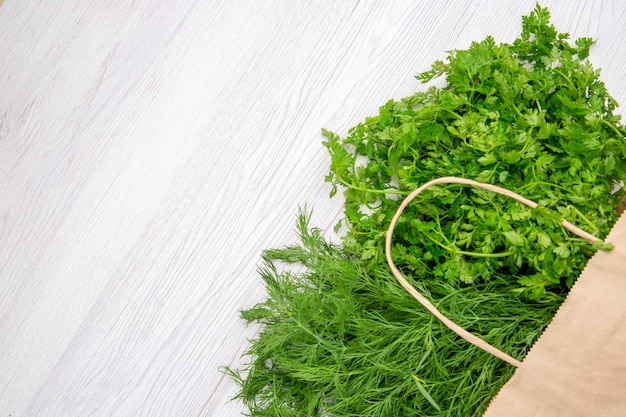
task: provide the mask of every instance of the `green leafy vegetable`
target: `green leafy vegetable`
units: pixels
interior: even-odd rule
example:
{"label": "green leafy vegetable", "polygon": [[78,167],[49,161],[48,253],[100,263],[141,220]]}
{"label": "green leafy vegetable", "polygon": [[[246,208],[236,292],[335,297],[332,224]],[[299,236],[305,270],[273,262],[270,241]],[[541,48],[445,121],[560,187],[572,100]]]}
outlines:
{"label": "green leafy vegetable", "polygon": [[591,39],[579,38],[573,45],[549,23],[549,11],[539,6],[523,20],[523,32],[513,44],[496,44],[491,37],[449,54],[447,61],[439,61],[416,78],[426,82],[443,75],[448,83],[381,106],[379,114],[352,128],[345,139],[324,130],[331,161],[330,173],[326,178],[333,186],[332,196],[342,188],[346,199],[345,215],[348,231],[341,246],[328,243],[301,212],[299,219],[300,244],[266,252],[261,272],[269,298],[242,313],[244,319],[264,326],[247,351],[251,360],[242,370],[225,369],[241,385],[237,397],[249,407],[250,416],[302,416],[325,417],[356,416],[481,416],[489,401],[514,372],[510,365],[463,341],[425,310],[399,285],[389,271],[383,256],[384,235],[401,197],[430,180],[444,176],[458,176],[499,185],[540,203],[534,210],[488,191],[455,185],[433,187],[421,194],[406,210],[394,232],[393,258],[407,278],[449,318],[515,358],[522,359],[547,325],[589,257],[598,249],[611,249],[605,242],[590,244],[566,232],[558,223],[565,218],[603,239],[616,219],[615,208],[626,192],[621,188],[612,194],[616,181],[624,181],[626,144],[616,105],[588,60]]}
{"label": "green leafy vegetable", "polygon": [[440,76],[446,76],[447,85],[442,88],[433,87],[398,101],[390,101],[380,108],[380,113],[351,129],[346,139],[324,130],[326,146],[332,157],[331,172],[326,178],[335,187],[345,188],[346,205],[345,214],[350,229],[344,241],[347,251],[359,254],[373,266],[382,262],[384,233],[398,205],[398,199],[427,181],[444,176],[464,177],[505,187],[539,203],[543,207],[531,210],[510,199],[484,191],[453,186],[442,187],[424,193],[406,211],[394,234],[395,254],[400,264],[417,279],[447,279],[449,283],[487,281],[496,275],[515,277],[520,285],[518,291],[536,300],[550,291],[564,291],[578,276],[595,247],[579,238],[565,233],[558,222],[563,217],[603,238],[616,220],[615,208],[625,192],[611,193],[615,183],[626,176],[624,129],[615,111],[616,105],[599,78],[599,72],[586,60],[592,40],[583,37],[570,46],[567,34],[558,33],[550,23],[548,10],[538,6],[529,16],[523,18],[523,32],[513,44],[496,44],[492,38],[472,43],[469,49],[452,51],[446,61],[436,61],[430,70],[416,77],[425,82]]}
{"label": "green leafy vegetable", "polygon": [[[242,388],[237,397],[249,407],[251,416],[388,416],[478,416],[484,411],[490,399],[514,372],[513,367],[462,340],[419,305],[395,280],[384,264],[369,269],[360,260],[321,238],[319,229],[310,228],[307,216],[301,214],[299,224],[300,244],[282,249],[267,251],[261,273],[268,292],[268,300],[242,313],[246,321],[261,323],[264,329],[252,343],[248,353],[254,359],[243,371],[227,370]],[[564,297],[557,295],[546,296],[541,302],[530,303],[510,292],[510,284],[505,279],[497,277],[486,283],[460,287],[444,281],[417,282],[415,287],[435,302],[452,320],[516,357],[522,357],[538,337],[544,325],[550,320]],[[305,272],[290,272],[290,264],[305,265]]]}

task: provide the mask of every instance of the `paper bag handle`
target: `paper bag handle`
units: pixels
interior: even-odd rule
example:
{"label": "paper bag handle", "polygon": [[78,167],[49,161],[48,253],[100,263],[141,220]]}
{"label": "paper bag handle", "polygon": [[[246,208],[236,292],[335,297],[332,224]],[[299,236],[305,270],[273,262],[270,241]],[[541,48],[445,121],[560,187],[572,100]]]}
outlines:
{"label": "paper bag handle", "polygon": [[[409,194],[402,202],[392,219],[386,234],[385,251],[387,261],[394,276],[399,282],[417,301],[455,333],[470,343],[495,356],[516,367],[520,366],[521,362],[491,345],[475,335],[469,332],[440,313],[434,305],[414,288],[404,277],[392,260],[391,247],[393,232],[400,215],[409,203],[424,190],[436,184],[461,184],[474,186],[510,197],[531,208],[536,208],[538,204],[511,191],[500,187],[467,179],[454,177],[442,177],[426,183]],[[571,232],[593,243],[601,240],[576,226],[565,220],[561,220],[562,225]]]}

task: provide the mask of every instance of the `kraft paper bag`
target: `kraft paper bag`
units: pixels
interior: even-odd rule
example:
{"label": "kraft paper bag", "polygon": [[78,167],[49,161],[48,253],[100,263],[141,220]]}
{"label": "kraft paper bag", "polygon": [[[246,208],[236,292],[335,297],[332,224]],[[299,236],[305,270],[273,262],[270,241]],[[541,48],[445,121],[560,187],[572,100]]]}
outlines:
{"label": "kraft paper bag", "polygon": [[483,417],[622,417],[626,416],[626,217],[622,216],[605,240],[614,244],[615,248],[609,252],[598,251],[589,262],[552,321],[518,368],[511,379],[492,400]]}

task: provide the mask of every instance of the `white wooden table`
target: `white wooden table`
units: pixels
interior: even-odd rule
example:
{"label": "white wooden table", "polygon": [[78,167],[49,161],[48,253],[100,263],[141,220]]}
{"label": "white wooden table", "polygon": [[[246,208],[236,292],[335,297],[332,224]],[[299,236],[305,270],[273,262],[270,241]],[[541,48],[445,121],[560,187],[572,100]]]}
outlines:
{"label": "white wooden table", "polygon": [[[264,291],[256,269],[262,250],[294,241],[296,211],[305,204],[314,209],[313,223],[329,233],[342,213],[342,200],[327,198],[331,187],[323,181],[330,161],[321,143],[322,126],[341,133],[378,109],[387,99],[404,97],[421,86],[412,76],[426,69],[447,50],[463,48],[491,33],[499,41],[511,42],[521,29],[521,16],[531,11],[536,0],[492,1],[253,1],[143,0],[83,1],[7,0],[0,7],[0,417],[91,416],[237,416],[243,408],[237,403],[228,403],[236,385],[219,371],[220,365],[236,366],[257,328],[245,327],[237,311],[263,299]],[[598,39],[591,56],[614,98],[626,105],[626,1],[545,1],[559,30]]]}

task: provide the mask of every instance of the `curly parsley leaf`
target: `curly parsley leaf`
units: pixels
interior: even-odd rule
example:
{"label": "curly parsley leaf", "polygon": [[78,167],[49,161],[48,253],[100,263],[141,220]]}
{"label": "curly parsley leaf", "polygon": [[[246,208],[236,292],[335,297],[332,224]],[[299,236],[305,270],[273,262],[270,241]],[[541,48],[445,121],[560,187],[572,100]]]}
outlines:
{"label": "curly parsley leaf", "polygon": [[[425,82],[444,76],[447,84],[442,88],[433,87],[398,101],[391,100],[381,107],[379,114],[352,128],[344,139],[325,130],[326,145],[331,155],[331,173],[326,179],[334,185],[345,189],[348,232],[345,242],[349,252],[364,253],[367,259],[382,251],[384,231],[402,196],[428,181],[441,176],[459,176],[502,186],[538,202],[542,206],[534,211],[524,211],[517,202],[484,192],[452,186],[424,194],[406,210],[404,216],[437,226],[427,236],[412,221],[400,225],[394,235],[405,269],[419,272],[420,278],[443,278],[461,283],[485,281],[498,274],[516,277],[524,293],[534,299],[549,291],[560,292],[572,284],[596,247],[564,232],[556,219],[566,218],[603,238],[617,218],[614,209],[625,194],[623,188],[613,193],[614,183],[626,178],[626,131],[615,111],[617,105],[587,58],[593,41],[589,38],[579,38],[571,45],[568,33],[559,33],[551,23],[548,9],[537,6],[531,14],[524,17],[522,34],[511,44],[497,44],[491,36],[480,42],[473,42],[467,50],[454,50],[416,78]],[[557,259],[567,259],[566,265],[545,266],[546,251],[552,251]],[[510,253],[515,255],[491,259],[471,254]],[[469,271],[488,271],[469,279],[463,268],[466,263]],[[550,270],[550,279],[536,279],[546,268]],[[458,258],[459,244],[467,255]],[[404,254],[421,253],[422,259]],[[472,231],[459,231],[460,224]]]}

